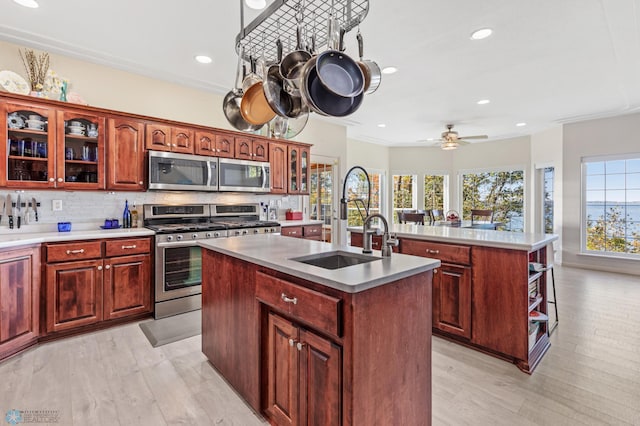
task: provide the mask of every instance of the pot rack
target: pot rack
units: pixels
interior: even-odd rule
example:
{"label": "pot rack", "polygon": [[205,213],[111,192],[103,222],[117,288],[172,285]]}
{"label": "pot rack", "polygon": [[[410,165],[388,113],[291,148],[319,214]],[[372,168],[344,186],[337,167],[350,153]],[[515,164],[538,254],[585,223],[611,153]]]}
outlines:
{"label": "pot rack", "polygon": [[304,39],[308,40],[315,32],[316,46],[317,50],[328,43],[328,31],[327,24],[332,8],[341,27],[347,32],[359,25],[367,15],[369,10],[369,0],[276,0],[250,23],[245,28],[243,8],[241,11],[241,30],[236,39],[236,53],[244,52],[242,57],[248,61],[250,56],[257,58],[263,57],[268,64],[277,62],[276,42],[279,37],[284,46],[284,54],[296,48],[297,15],[304,4],[303,17]]}

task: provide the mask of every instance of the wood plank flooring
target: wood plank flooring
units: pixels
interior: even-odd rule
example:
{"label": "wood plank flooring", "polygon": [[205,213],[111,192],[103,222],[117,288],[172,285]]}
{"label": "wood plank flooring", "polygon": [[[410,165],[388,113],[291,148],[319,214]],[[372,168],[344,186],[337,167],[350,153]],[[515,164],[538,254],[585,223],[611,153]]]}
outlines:
{"label": "wood plank flooring", "polygon": [[[640,425],[640,277],[555,266],[560,323],[551,337],[552,346],[532,376],[524,374],[511,364],[438,338],[433,340],[433,425]],[[9,409],[32,410],[53,410],[60,416],[57,425],[239,425],[246,426],[267,424],[245,404],[208,363],[200,351],[200,335],[153,349],[135,323],[102,331],[44,344],[0,364],[0,424]]]}

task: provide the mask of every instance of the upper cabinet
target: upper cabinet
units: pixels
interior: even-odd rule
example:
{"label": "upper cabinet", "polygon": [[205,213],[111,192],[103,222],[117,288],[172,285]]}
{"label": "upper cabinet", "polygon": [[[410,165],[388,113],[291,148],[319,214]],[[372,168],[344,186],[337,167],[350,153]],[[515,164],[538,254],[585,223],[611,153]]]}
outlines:
{"label": "upper cabinet", "polygon": [[0,138],[0,148],[7,153],[6,162],[2,162],[1,169],[0,184],[9,187],[39,189],[51,188],[78,189],[104,189],[104,158],[105,120],[102,116],[73,109],[55,109],[33,103],[16,101],[7,101],[2,103],[0,127],[5,132],[5,137]]}
{"label": "upper cabinet", "polygon": [[234,158],[235,154],[235,143],[234,136],[227,134],[201,130],[196,130],[195,135],[196,144],[195,149],[195,154],[229,158]]}
{"label": "upper cabinet", "polygon": [[235,136],[235,158],[257,161],[269,161],[269,150],[267,141],[255,138]]}
{"label": "upper cabinet", "polygon": [[309,148],[305,146],[292,144],[288,146],[288,193],[293,194],[309,194]]}
{"label": "upper cabinet", "polygon": [[195,137],[193,129],[176,127],[157,123],[148,123],[146,126],[146,141],[145,145],[147,149],[162,151],[169,151],[190,154],[194,154],[194,139]]}
{"label": "upper cabinet", "polygon": [[116,190],[144,191],[146,171],[145,164],[144,135],[144,124],[138,120],[121,117],[108,118],[107,149],[107,189]]}

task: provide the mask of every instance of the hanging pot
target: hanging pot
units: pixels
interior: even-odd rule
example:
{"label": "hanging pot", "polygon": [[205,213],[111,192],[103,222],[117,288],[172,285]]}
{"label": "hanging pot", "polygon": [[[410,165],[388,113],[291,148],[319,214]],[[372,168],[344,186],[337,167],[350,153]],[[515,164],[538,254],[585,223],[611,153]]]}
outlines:
{"label": "hanging pot", "polygon": [[364,76],[358,64],[351,58],[341,51],[345,30],[341,28],[339,47],[337,50],[328,50],[318,55],[316,65],[317,73],[321,83],[328,90],[337,95],[344,97],[355,97],[361,94],[364,88]]}
{"label": "hanging pot", "polygon": [[296,89],[299,89],[299,78],[301,70],[305,63],[311,58],[311,54],[306,50],[304,50],[302,39],[302,29],[303,15],[302,13],[303,5],[299,5],[300,10],[296,15],[297,24],[296,33],[296,50],[290,52],[284,57],[280,63],[280,73],[290,86]]}
{"label": "hanging pot", "polygon": [[363,59],[363,38],[358,28],[357,38],[359,50],[359,57],[360,59],[357,63],[363,73],[364,79],[364,86],[363,90],[365,94],[369,94],[375,92],[381,84],[381,71],[377,63],[373,61]]}
{"label": "hanging pot", "polygon": [[[308,107],[304,104],[299,91],[290,89],[287,82],[280,73],[280,68],[278,62],[268,68],[267,73],[263,81],[263,90],[267,101],[269,105],[279,116],[293,118],[308,113]],[[276,43],[277,49],[277,57],[279,63],[282,58],[282,43],[278,39]]]}
{"label": "hanging pot", "polygon": [[243,92],[239,87],[244,76],[244,72],[241,72],[242,66],[242,48],[239,54],[237,67],[235,87],[227,93],[223,101],[223,111],[230,124],[236,129],[242,131],[253,131],[258,130],[263,126],[247,122],[242,116],[240,109]]}

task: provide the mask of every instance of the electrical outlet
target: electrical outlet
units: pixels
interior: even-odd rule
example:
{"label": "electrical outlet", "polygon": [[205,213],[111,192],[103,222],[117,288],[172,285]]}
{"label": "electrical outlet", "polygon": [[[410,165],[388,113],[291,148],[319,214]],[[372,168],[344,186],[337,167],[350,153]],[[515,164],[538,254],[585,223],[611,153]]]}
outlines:
{"label": "electrical outlet", "polygon": [[62,204],[62,200],[52,200],[52,210],[55,211],[62,211],[63,209]]}

